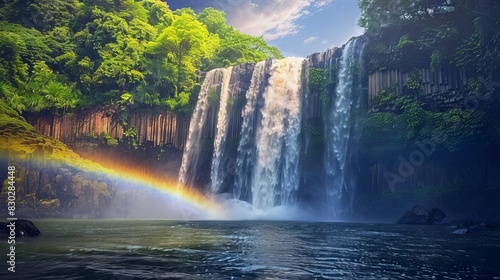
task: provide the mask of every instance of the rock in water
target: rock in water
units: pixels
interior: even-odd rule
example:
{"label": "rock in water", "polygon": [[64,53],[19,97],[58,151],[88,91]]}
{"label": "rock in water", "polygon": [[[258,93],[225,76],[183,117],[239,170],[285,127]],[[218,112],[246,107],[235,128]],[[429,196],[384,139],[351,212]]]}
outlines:
{"label": "rock in water", "polygon": [[429,224],[435,224],[436,222],[440,222],[445,218],[445,213],[441,210],[437,208],[434,208],[430,211],[426,210],[426,209],[419,205],[415,205],[411,210],[406,212],[396,223],[399,224],[422,224],[420,225]]}
{"label": "rock in water", "polygon": [[16,237],[24,237],[37,236],[41,234],[41,233],[38,229],[32,222],[28,220],[18,219],[18,220],[7,222],[1,222],[0,225],[0,237],[4,238],[10,236],[11,229],[12,230],[16,231],[15,232]]}

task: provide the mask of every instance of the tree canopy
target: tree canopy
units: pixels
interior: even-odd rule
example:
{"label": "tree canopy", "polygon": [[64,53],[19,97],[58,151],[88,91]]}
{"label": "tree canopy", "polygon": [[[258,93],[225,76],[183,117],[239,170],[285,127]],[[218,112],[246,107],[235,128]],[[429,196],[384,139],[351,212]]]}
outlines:
{"label": "tree canopy", "polygon": [[191,9],[171,10],[166,2],[158,0],[125,1],[101,0],[25,0],[7,0],[0,3],[0,97],[19,111],[44,111],[63,112],[71,108],[101,104],[116,104],[122,102],[123,96],[129,96],[133,104],[148,106],[166,106],[182,112],[189,112],[194,104],[200,81],[198,73],[219,67],[225,67],[245,62],[256,62],[264,59],[281,57],[279,50],[270,46],[261,38],[243,34],[227,24],[225,14],[210,7],[197,14]]}

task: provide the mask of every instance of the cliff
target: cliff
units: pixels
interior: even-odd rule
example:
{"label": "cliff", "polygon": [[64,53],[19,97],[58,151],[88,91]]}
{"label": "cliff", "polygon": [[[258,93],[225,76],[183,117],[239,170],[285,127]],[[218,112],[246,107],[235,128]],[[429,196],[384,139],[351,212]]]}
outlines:
{"label": "cliff", "polygon": [[[116,106],[103,107],[93,108],[89,110],[78,110],[69,114],[59,115],[55,115],[51,113],[33,114],[26,114],[25,117],[27,121],[33,125],[36,130],[40,131],[43,135],[54,138],[63,142],[70,146],[79,146],[85,143],[89,145],[98,138],[102,141],[103,137],[116,140],[122,142],[124,141],[124,130],[122,125],[119,120],[120,112]],[[130,117],[130,126],[137,129],[136,141],[138,145],[151,146],[167,146],[182,150],[185,143],[189,126],[189,119],[184,116],[168,111],[162,111],[154,109],[147,110],[136,108],[131,108],[129,113]]]}
{"label": "cliff", "polygon": [[[8,193],[7,166],[15,166],[16,208],[16,217],[20,218],[71,217],[90,218],[101,217],[109,205],[114,194],[114,182],[94,171],[104,171],[102,167],[88,160],[82,158],[68,148],[60,141],[42,135],[13,110],[0,101],[0,139],[1,171],[0,180],[3,184],[0,196],[0,204],[2,208],[6,209]],[[7,215],[6,211],[2,211],[2,216]]]}

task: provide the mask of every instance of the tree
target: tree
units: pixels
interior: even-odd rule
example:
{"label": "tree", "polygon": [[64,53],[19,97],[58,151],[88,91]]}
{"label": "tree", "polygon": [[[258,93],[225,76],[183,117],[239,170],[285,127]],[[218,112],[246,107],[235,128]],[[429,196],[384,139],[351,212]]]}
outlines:
{"label": "tree", "polygon": [[172,23],[173,19],[173,14],[169,7],[167,3],[159,1],[153,0],[145,0],[140,2],[144,8],[148,11],[148,23],[154,26],[158,30],[160,31],[167,27]]}
{"label": "tree", "polygon": [[367,28],[375,28],[386,27],[392,25],[396,25],[406,21],[413,21],[429,19],[438,15],[452,11],[454,6],[455,1],[443,0],[359,0],[359,6],[361,10],[361,16],[359,20],[359,26]]}
{"label": "tree", "polygon": [[[195,71],[201,67],[202,59],[212,57],[219,43],[219,39],[217,35],[209,33],[206,27],[200,22],[189,12],[183,12],[175,16],[171,25],[163,30],[156,41],[149,45],[152,53],[165,53],[167,56],[167,61],[175,66],[175,94],[174,98],[179,101],[179,104],[184,102],[195,84]],[[171,100],[170,105],[174,105]]]}
{"label": "tree", "polygon": [[241,33],[232,27],[227,25],[225,13],[209,7],[198,14],[198,19],[207,26],[207,29],[210,33],[217,34],[221,40],[220,46],[217,50],[212,60],[206,61],[203,70],[220,67],[226,67],[246,62],[256,62],[271,58],[282,58],[280,51],[276,48],[268,45],[262,37],[256,37]]}
{"label": "tree", "polygon": [[218,34],[223,39],[227,33],[233,29],[226,24],[226,14],[222,11],[217,10],[209,6],[199,13],[197,17],[199,21],[203,23],[207,28],[208,31],[213,34]]}
{"label": "tree", "polygon": [[22,52],[26,50],[26,46],[19,35],[10,32],[0,31],[0,80],[1,82],[16,86],[22,85],[26,77],[26,73],[28,69],[28,64],[23,62],[21,56]]}

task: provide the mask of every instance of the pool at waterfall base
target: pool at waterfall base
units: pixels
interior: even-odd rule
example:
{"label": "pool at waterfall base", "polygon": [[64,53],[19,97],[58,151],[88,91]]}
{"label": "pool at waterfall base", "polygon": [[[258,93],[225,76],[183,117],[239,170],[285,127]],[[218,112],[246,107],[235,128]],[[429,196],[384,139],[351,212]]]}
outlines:
{"label": "pool at waterfall base", "polygon": [[[33,220],[43,235],[33,238],[17,238],[16,243],[16,273],[8,271],[5,261],[0,275],[0,279],[500,279],[500,231],[493,229],[478,229],[467,235],[452,234],[453,230],[447,225],[424,226],[293,221],[179,221],[157,220]],[[2,241],[1,250],[6,253],[8,244]]]}

